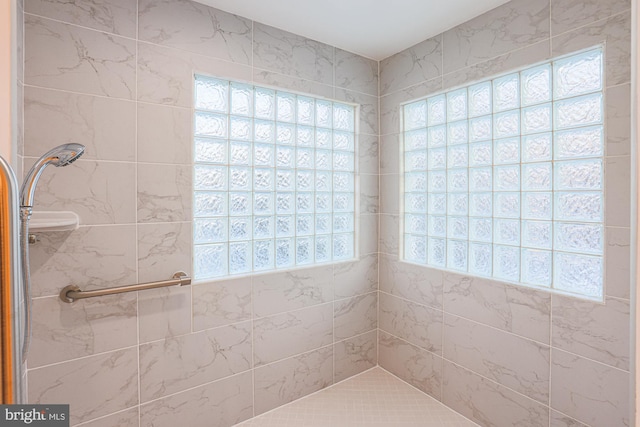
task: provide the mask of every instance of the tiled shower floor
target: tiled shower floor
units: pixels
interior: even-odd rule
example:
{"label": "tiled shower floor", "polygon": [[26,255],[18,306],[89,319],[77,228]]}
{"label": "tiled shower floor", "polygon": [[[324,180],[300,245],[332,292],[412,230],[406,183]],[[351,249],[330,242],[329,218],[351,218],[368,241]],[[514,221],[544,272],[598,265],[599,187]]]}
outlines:
{"label": "tiled shower floor", "polygon": [[236,425],[240,427],[386,427],[396,426],[409,427],[476,427],[477,425],[448,408],[441,403],[407,384],[378,367],[372,369],[326,389]]}

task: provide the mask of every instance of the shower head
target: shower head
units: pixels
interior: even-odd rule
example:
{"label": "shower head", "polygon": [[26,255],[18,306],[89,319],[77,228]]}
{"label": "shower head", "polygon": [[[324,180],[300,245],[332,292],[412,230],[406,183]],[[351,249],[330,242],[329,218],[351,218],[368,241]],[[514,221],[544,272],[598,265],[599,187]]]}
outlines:
{"label": "shower head", "polygon": [[29,171],[26,176],[21,189],[21,207],[32,207],[36,185],[39,178],[46,167],[51,164],[57,167],[63,167],[72,163],[84,154],[85,146],[80,144],[71,143],[58,146],[49,151],[39,158]]}

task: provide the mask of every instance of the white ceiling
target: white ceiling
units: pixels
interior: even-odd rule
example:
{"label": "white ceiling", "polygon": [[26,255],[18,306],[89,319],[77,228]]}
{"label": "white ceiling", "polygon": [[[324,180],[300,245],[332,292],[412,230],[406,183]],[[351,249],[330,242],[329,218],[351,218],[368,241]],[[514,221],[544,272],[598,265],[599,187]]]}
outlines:
{"label": "white ceiling", "polygon": [[196,0],[204,4],[346,50],[377,60],[383,59],[423,40],[440,33],[509,1],[510,0]]}

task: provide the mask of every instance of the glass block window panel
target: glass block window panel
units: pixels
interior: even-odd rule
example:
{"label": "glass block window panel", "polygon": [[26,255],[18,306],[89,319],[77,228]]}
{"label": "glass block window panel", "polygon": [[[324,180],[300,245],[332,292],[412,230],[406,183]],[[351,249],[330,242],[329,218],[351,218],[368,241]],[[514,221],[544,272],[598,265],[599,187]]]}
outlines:
{"label": "glass block window panel", "polygon": [[[539,287],[592,299],[602,299],[604,244],[604,81],[603,48],[597,47],[560,58],[402,105],[403,161],[403,243],[400,247],[404,261],[530,286]],[[334,215],[334,233],[351,230],[350,226]],[[333,158],[334,169],[346,170],[340,165],[348,159]]]}
{"label": "glass block window panel", "polygon": [[[355,215],[357,200],[355,193],[356,153],[355,125],[356,110],[354,105],[272,89],[196,75],[194,103],[194,164],[193,168],[194,196],[194,278],[200,280],[351,259],[355,256]],[[406,154],[414,174],[411,182],[417,199],[410,202],[417,212],[409,218],[417,238],[406,244],[416,263],[427,261],[427,175],[428,167],[427,100],[414,104],[405,126],[417,130],[406,138],[415,155]],[[444,128],[442,146],[443,191],[446,190],[446,99],[442,99],[440,107],[443,118],[440,123]],[[466,167],[464,152],[455,154],[462,167]],[[446,198],[440,210],[446,214]]]}

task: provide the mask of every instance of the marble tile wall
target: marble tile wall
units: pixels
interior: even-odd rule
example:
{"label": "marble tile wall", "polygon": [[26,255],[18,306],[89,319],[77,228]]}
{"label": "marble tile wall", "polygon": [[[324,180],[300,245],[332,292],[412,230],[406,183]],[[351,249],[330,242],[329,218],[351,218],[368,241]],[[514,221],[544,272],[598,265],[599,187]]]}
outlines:
{"label": "marble tile wall", "polygon": [[[80,228],[74,232],[42,233],[31,249],[34,303],[34,328],[28,375],[29,401],[36,403],[71,403],[72,426],[229,426],[377,365],[378,239],[378,62],[188,0],[138,0],[65,1],[29,0],[24,5],[24,80],[24,145],[18,144],[27,169],[46,150],[63,143],[75,142],[87,145],[86,155],[68,168],[48,168],[41,178],[35,200],[36,210],[73,210],[81,216]],[[358,261],[141,292],[64,304],[56,297],[61,288],[72,283],[87,289],[167,279],[177,270],[191,271],[191,199],[192,89],[194,72],[288,89],[359,104],[360,254]]]}
{"label": "marble tile wall", "polygon": [[[380,227],[379,364],[385,368],[483,426],[523,425],[530,426],[631,426],[629,403],[630,359],[630,203],[630,96],[631,0],[512,0],[504,5],[380,62]],[[397,190],[400,182],[399,104],[407,101],[601,43],[605,44],[607,137],[606,144],[606,255],[605,302],[596,303],[399,262],[398,255],[400,203]]]}

